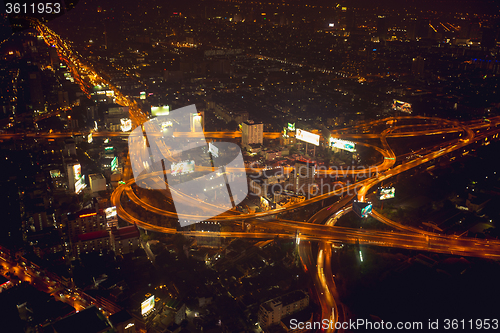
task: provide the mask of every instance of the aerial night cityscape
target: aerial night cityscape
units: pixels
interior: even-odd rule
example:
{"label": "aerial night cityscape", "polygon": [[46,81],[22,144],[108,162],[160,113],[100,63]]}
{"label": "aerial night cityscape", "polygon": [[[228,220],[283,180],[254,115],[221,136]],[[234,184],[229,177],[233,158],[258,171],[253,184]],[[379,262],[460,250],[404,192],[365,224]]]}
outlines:
{"label": "aerial night cityscape", "polygon": [[493,0],[229,0],[80,0],[15,2],[3,0],[0,23],[0,333],[100,333],[381,332],[479,332],[500,330],[500,209],[500,108],[500,2]]}

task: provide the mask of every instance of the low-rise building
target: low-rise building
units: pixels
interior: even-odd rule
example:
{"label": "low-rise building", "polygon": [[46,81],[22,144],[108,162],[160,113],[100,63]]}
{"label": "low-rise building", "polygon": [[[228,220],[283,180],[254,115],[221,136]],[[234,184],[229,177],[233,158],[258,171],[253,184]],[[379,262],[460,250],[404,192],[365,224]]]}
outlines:
{"label": "low-rise building", "polygon": [[301,290],[296,290],[261,304],[259,309],[258,318],[260,326],[264,328],[275,324],[279,324],[282,319],[308,306],[309,302],[309,295],[305,292]]}
{"label": "low-rise building", "polygon": [[105,191],[106,189],[106,181],[105,177],[101,174],[91,174],[90,176],[89,174],[90,187],[92,192]]}

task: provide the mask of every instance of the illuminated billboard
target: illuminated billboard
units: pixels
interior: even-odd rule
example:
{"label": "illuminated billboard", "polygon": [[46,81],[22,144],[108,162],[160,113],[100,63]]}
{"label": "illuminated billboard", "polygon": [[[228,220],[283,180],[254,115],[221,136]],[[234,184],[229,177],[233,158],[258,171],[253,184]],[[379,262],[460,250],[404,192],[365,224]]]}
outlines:
{"label": "illuminated billboard", "polygon": [[412,113],[412,105],[409,103],[397,100],[393,100],[393,109],[396,110],[408,113]]}
{"label": "illuminated billboard", "polygon": [[302,141],[313,144],[317,146],[319,146],[319,140],[320,136],[304,130],[298,129],[296,131],[296,138]]}
{"label": "illuminated billboard", "polygon": [[50,174],[51,178],[57,178],[61,177],[61,173],[60,170],[56,169],[58,170],[50,170]]}
{"label": "illuminated billboard", "polygon": [[218,157],[219,155],[219,149],[214,145],[210,142],[209,143],[209,151],[212,155],[214,157]]}
{"label": "illuminated billboard", "polygon": [[386,188],[380,188],[379,191],[379,199],[382,200],[390,199],[395,197],[395,188],[393,187],[388,187]]}
{"label": "illuminated billboard", "polygon": [[127,118],[124,118],[120,119],[121,124],[120,127],[123,132],[126,132],[131,130],[132,128],[132,120]]}
{"label": "illuminated billboard", "polygon": [[365,218],[371,213],[372,209],[372,204],[369,202],[360,202],[356,201],[352,203],[352,208],[356,215],[357,215],[362,218]]}
{"label": "illuminated billboard", "polygon": [[83,175],[79,180],[75,182],[75,193],[80,193],[86,186],[85,182],[85,178]]}
{"label": "illuminated billboard", "polygon": [[117,170],[118,168],[118,158],[116,155],[111,162],[110,167],[111,165],[111,171],[113,172]]}
{"label": "illuminated billboard", "polygon": [[165,106],[152,106],[151,108],[151,112],[152,116],[156,117],[159,116],[169,115],[169,113],[170,109],[168,105],[163,105]]}
{"label": "illuminated billboard", "polygon": [[361,217],[365,218],[366,217],[372,212],[372,204],[369,204],[361,210]]}
{"label": "illuminated billboard", "polygon": [[295,131],[295,123],[288,123],[288,130],[291,131]]}
{"label": "illuminated billboard", "polygon": [[104,211],[106,215],[106,219],[109,219],[116,216],[117,214],[116,210],[116,206],[111,207],[107,208]]}
{"label": "illuminated billboard", "polygon": [[268,199],[265,197],[261,197],[260,199],[260,203],[263,210],[269,210],[270,208],[270,203],[269,199]]}
{"label": "illuminated billboard", "polygon": [[355,147],[355,143],[350,141],[339,139],[334,138],[330,138],[330,145],[331,147],[349,151],[351,152],[355,152],[356,151]]}
{"label": "illuminated billboard", "polygon": [[145,100],[146,98],[146,92],[142,91],[140,93],[140,100]]}
{"label": "illuminated billboard", "polygon": [[188,161],[184,161],[177,163],[172,163],[171,168],[171,174],[174,176],[190,173],[194,172],[195,168],[195,163],[192,159]]}
{"label": "illuminated billboard", "polygon": [[202,115],[199,113],[194,113],[190,115],[190,126],[191,132],[201,132],[203,131],[202,124]]}
{"label": "illuminated billboard", "polygon": [[80,164],[77,164],[73,165],[73,170],[74,180],[76,181],[80,180],[82,176],[81,173],[81,166]]}
{"label": "illuminated billboard", "polygon": [[72,167],[73,178],[75,193],[79,193],[86,187],[85,178],[82,174],[81,171],[81,165],[79,164],[74,164]]}
{"label": "illuminated billboard", "polygon": [[154,310],[155,303],[155,299],[154,295],[152,296],[151,296],[147,299],[141,303],[141,313],[143,316],[150,312],[153,308]]}
{"label": "illuminated billboard", "polygon": [[161,127],[162,131],[166,131],[169,128],[173,126],[173,125],[172,121],[166,121],[161,123]]}

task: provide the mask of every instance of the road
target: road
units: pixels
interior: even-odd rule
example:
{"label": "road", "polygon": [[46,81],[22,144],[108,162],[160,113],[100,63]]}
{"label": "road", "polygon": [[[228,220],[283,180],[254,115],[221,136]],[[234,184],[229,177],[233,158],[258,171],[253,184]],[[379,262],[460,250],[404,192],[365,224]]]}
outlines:
{"label": "road", "polygon": [[[89,304],[79,296],[80,292],[78,289],[74,289],[68,292],[67,288],[63,286],[60,282],[50,279],[49,277],[43,276],[30,266],[21,264],[17,261],[8,260],[5,256],[0,256],[1,273],[16,284],[22,282],[27,282],[29,283],[39,290],[55,297],[55,299],[66,303],[72,306],[77,311],[81,311],[91,304]],[[9,277],[7,273],[10,273]]]}
{"label": "road", "polygon": [[[319,243],[319,250],[316,262],[318,264],[314,265],[312,250],[311,245],[311,241],[304,240],[299,242],[299,255],[302,263],[311,277],[317,292],[317,298],[319,299],[322,311],[322,319],[328,318],[331,322],[335,323],[339,321],[345,321],[343,317],[343,311],[339,314],[339,310],[342,306],[338,299],[338,294],[335,287],[331,282],[331,244],[323,241]],[[322,223],[331,215],[343,207],[352,200],[352,196],[346,196],[337,202],[322,209],[311,217],[307,223],[314,224]],[[325,332],[332,332],[331,325]]]}

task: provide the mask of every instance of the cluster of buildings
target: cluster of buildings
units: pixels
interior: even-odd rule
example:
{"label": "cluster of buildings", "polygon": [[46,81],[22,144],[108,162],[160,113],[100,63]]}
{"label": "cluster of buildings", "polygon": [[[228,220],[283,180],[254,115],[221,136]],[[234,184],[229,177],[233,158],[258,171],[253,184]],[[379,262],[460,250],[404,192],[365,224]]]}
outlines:
{"label": "cluster of buildings", "polygon": [[71,253],[73,258],[79,258],[81,253],[95,252],[104,253],[102,252],[112,251],[117,255],[127,254],[133,252],[140,247],[140,234],[138,228],[134,225],[122,227],[118,227],[116,212],[115,206],[98,211],[94,209],[88,209],[77,212],[68,216],[68,237],[71,243],[72,249]]}
{"label": "cluster of buildings", "polygon": [[285,175],[283,167],[264,170],[260,175],[250,176],[249,185],[250,192],[259,197],[261,207],[265,210],[279,208],[285,205],[299,202],[311,196],[311,192],[315,192],[317,189],[315,178],[314,164],[308,162],[296,161],[294,167],[294,172]]}
{"label": "cluster of buildings", "polygon": [[[77,142],[82,143],[83,137],[58,140],[23,140],[19,142],[10,142],[11,147],[17,150],[17,154],[11,154],[12,150],[6,150],[9,143],[4,143],[2,152],[6,166],[12,169],[12,176],[4,181],[6,185],[4,194],[9,204],[7,211],[12,218],[3,227],[5,232],[1,237],[15,247],[26,246],[43,259],[78,258],[81,252],[111,250],[123,253],[132,252],[138,245],[138,232],[131,235],[117,226],[116,211],[111,215],[104,212],[110,210],[109,195],[113,185],[117,186],[121,178],[117,152],[112,145],[92,146],[87,154],[95,157],[95,166],[83,165],[80,161],[84,155],[77,153]],[[134,243],[130,248],[128,242],[134,238]],[[112,227],[118,229],[112,232]]]}

